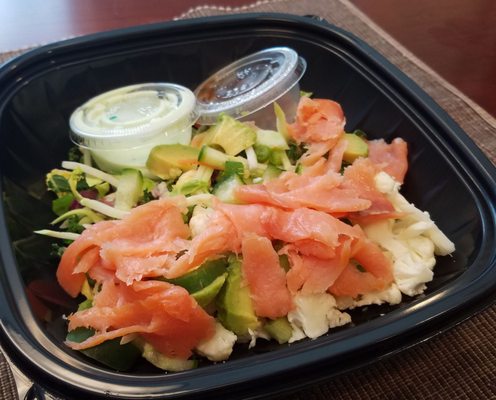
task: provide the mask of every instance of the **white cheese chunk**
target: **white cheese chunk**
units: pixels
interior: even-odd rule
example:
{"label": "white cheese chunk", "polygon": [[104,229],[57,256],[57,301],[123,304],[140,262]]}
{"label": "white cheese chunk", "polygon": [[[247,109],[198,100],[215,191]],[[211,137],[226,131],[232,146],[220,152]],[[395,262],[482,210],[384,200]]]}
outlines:
{"label": "white cheese chunk", "polygon": [[199,235],[203,232],[207,230],[211,227],[212,223],[212,215],[216,212],[211,208],[206,208],[202,206],[198,205],[193,209],[192,217],[190,218],[189,225],[191,232],[193,238]]}
{"label": "white cheese chunk", "polygon": [[373,292],[362,295],[355,299],[350,296],[336,296],[336,302],[338,310],[353,309],[359,307],[370,305],[380,305],[385,303],[393,305],[401,303],[402,298],[402,294],[397,285],[393,283],[392,285],[383,291]]}
{"label": "white cheese chunk", "polygon": [[376,187],[387,196],[397,211],[404,212],[404,216],[394,220],[385,220],[370,224],[364,227],[367,237],[386,250],[393,260],[393,273],[396,285],[401,292],[410,296],[418,295],[426,289],[426,283],[433,279],[433,268],[436,262],[435,255],[447,255],[454,251],[454,245],[440,230],[430,218],[429,214],[418,209],[404,198],[399,192],[400,185],[386,173],[380,172],[375,177]]}
{"label": "white cheese chunk", "polygon": [[297,293],[294,298],[295,309],[288,313],[288,320],[293,328],[293,334],[289,341],[289,343],[308,337],[313,339],[323,335],[331,328],[341,326],[351,322],[351,318],[349,314],[339,311],[336,307],[336,302],[333,296],[327,293],[309,294],[305,294]]}
{"label": "white cheese chunk", "polygon": [[215,327],[215,333],[211,339],[201,342],[196,348],[196,352],[212,361],[220,361],[227,360],[233,351],[233,347],[238,337],[232,332],[223,327],[220,323],[216,322]]}

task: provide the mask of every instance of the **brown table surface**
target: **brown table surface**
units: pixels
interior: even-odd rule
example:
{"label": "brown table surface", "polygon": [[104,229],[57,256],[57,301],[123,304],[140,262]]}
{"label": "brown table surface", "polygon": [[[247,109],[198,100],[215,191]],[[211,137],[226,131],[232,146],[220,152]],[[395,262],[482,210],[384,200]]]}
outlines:
{"label": "brown table surface", "polygon": [[[489,115],[496,116],[496,2],[492,0],[348,0],[387,33],[382,37],[357,26],[356,12],[353,24],[341,24],[345,29],[353,26],[359,35],[374,38],[372,45],[381,47],[382,53],[416,80],[460,125],[494,163],[496,159],[496,121]],[[483,312],[444,334],[388,360],[379,362],[374,366],[298,392],[288,397],[292,400],[309,399],[431,399],[446,398],[453,399],[489,398],[496,399],[496,346],[494,340],[496,333],[496,304]],[[340,16],[350,16],[349,12],[336,13],[338,3],[346,4],[347,0],[264,0],[254,5],[252,0],[86,0],[82,1],[50,0],[45,2],[34,0],[0,0],[0,63],[7,53],[14,54],[21,50],[71,37],[113,29],[169,20],[182,15],[192,8],[207,4],[219,6],[223,14],[230,11],[229,7],[250,6],[244,10],[270,10],[278,12],[286,12],[289,5],[300,14],[321,13],[338,25]],[[0,368],[0,399],[12,386],[12,382]],[[207,11],[190,11],[186,17],[212,15]],[[391,46],[391,38],[382,40],[388,34],[403,46]]]}
{"label": "brown table surface", "polygon": [[[496,116],[496,2],[492,0],[372,0],[350,0],[367,15],[392,36],[449,82],[491,114]],[[235,7],[254,3],[250,0],[87,0],[81,1],[59,0],[42,1],[36,0],[0,0],[0,53],[51,42],[69,37],[113,29],[168,20],[178,16],[193,7],[206,4]]]}

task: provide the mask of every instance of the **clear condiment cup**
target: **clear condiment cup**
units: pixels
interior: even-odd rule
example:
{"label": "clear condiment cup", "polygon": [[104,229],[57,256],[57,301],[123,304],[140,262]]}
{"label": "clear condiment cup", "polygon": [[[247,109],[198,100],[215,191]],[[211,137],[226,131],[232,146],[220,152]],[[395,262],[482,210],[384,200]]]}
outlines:
{"label": "clear condiment cup", "polygon": [[127,167],[144,169],[149,152],[155,145],[176,143],[189,144],[191,137],[192,125],[197,121],[197,114],[195,108],[195,97],[192,91],[182,86],[169,83],[145,83],[123,87],[106,92],[91,99],[74,111],[70,118],[71,138],[81,148],[89,150],[98,167],[109,172],[117,172]]}
{"label": "clear condiment cup", "polygon": [[272,103],[277,102],[285,112],[288,121],[294,117],[300,96],[300,90],[299,81],[306,69],[306,61],[293,50],[287,47],[273,47],[252,54],[222,68],[207,79],[196,88],[195,93],[197,100],[199,116],[199,123],[205,125],[214,125],[221,114],[227,114],[237,119],[254,121],[260,128],[269,129],[275,129],[275,118]]}

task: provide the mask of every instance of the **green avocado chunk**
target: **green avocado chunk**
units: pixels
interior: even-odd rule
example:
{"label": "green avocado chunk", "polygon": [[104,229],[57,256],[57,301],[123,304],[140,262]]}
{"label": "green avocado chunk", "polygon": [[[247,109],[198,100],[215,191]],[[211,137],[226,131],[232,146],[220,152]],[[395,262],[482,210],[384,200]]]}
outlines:
{"label": "green avocado chunk", "polygon": [[218,319],[226,329],[230,330],[239,336],[245,336],[249,335],[249,329],[254,330],[260,326],[260,322],[255,314],[250,296],[249,288],[245,283],[242,276],[242,262],[238,259],[232,259],[227,269],[228,275],[225,283],[222,289],[216,299],[216,303],[218,310]]}
{"label": "green avocado chunk", "polygon": [[264,324],[264,328],[271,337],[278,341],[279,344],[287,343],[292,335],[292,328],[289,322],[286,317],[281,317],[274,320],[269,320]]}
{"label": "green avocado chunk", "polygon": [[348,163],[353,163],[353,161],[359,157],[368,157],[368,145],[366,141],[361,137],[354,133],[345,133],[345,138],[348,144],[346,149],[343,155],[343,160]]}
{"label": "green avocado chunk", "polygon": [[[141,354],[140,350],[131,343],[120,345],[120,338],[110,340],[106,341],[98,345],[81,351],[85,355],[105,365],[118,371],[127,371],[132,367]],[[94,330],[86,328],[80,327],[67,333],[66,340],[73,342],[80,343],[94,335]]]}
{"label": "green avocado chunk", "polygon": [[227,261],[224,257],[219,259],[208,260],[196,269],[182,276],[172,279],[164,279],[168,282],[185,288],[190,294],[198,292],[207,287],[217,278],[226,272],[227,265]]}
{"label": "green avocado chunk", "polygon": [[228,274],[226,272],[219,276],[212,281],[209,285],[202,289],[198,291],[191,294],[191,295],[197,302],[201,307],[205,307],[211,303],[215,298],[218,294],[222,288],[226,280]]}
{"label": "green avocado chunk", "polygon": [[175,178],[182,174],[182,172],[194,168],[197,164],[199,149],[188,145],[178,144],[166,144],[156,146],[152,149],[147,159],[146,166],[149,171],[155,175],[163,179],[170,179]]}
{"label": "green avocado chunk", "polygon": [[236,120],[224,113],[219,119],[216,125],[209,129],[205,138],[205,144],[220,146],[226,154],[233,156],[238,154],[242,151],[255,144],[257,136],[255,129],[249,125]]}

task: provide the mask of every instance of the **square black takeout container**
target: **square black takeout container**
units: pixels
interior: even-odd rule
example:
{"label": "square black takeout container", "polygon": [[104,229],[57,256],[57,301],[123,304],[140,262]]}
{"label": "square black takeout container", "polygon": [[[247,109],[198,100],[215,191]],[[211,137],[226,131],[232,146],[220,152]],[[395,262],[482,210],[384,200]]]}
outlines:
{"label": "square black takeout container", "polygon": [[[34,385],[35,391],[70,399],[199,398],[252,398],[280,393],[328,378],[394,353],[445,330],[488,305],[496,293],[495,233],[496,170],[458,125],[415,84],[366,44],[354,36],[315,18],[275,14],[244,14],[164,23],[99,34],[62,42],[36,49],[4,65],[0,70],[0,148],[2,196],[0,218],[0,341],[4,354]],[[288,46],[297,51],[309,64],[299,87],[317,97],[334,99],[342,105],[347,119],[347,132],[359,128],[373,138],[403,137],[409,144],[409,171],[402,191],[409,200],[426,211],[456,245],[456,251],[452,256],[439,258],[434,279],[423,296],[409,299],[394,307],[370,307],[353,313],[354,324],[328,333],[322,337],[281,346],[262,342],[252,350],[240,345],[231,360],[224,363],[207,364],[186,372],[166,374],[143,365],[128,373],[112,371],[65,347],[62,313],[68,313],[72,305],[60,294],[55,279],[56,260],[50,256],[50,241],[32,234],[33,230],[46,228],[51,219],[50,200],[44,189],[44,174],[61,163],[70,147],[68,119],[73,110],[90,98],[107,90],[135,83],[159,81],[177,83],[192,89],[219,68],[246,55],[271,46]],[[48,314],[52,323],[39,318]]]}

